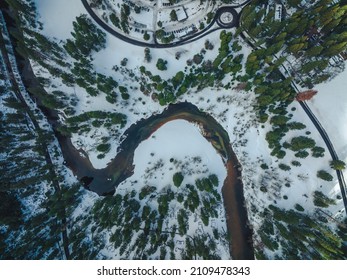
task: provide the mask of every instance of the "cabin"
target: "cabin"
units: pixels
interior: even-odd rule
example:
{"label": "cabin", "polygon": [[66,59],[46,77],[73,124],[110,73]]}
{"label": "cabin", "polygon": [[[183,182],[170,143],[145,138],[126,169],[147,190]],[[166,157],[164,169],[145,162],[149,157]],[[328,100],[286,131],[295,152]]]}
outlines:
{"label": "cabin", "polygon": [[282,21],[283,15],[283,5],[281,4],[275,4],[275,11],[274,20],[277,21]]}

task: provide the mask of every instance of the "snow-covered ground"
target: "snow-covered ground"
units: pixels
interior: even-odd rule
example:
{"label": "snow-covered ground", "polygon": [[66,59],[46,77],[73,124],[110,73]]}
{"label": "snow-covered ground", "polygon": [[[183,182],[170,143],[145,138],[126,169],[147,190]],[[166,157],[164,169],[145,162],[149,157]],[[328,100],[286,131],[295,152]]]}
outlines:
{"label": "snow-covered ground", "polygon": [[[345,70],[336,77],[330,81],[315,87],[318,92],[311,100],[307,102],[311,109],[323,126],[327,133],[333,145],[340,160],[347,162],[347,96],[346,92],[347,86],[347,63],[345,63]],[[339,184],[335,181],[336,184],[334,189],[335,193],[339,193]],[[347,170],[344,170],[344,177],[347,178]]]}
{"label": "snow-covered ground", "polygon": [[57,40],[65,40],[70,37],[73,26],[72,24],[75,19],[84,9],[81,1],[76,1],[62,0],[58,1],[54,0],[35,0],[36,5],[38,8],[39,16],[40,14],[39,21],[44,22],[43,29],[43,34],[47,36],[57,38]]}
{"label": "snow-covered ground", "polygon": [[327,132],[334,146],[339,157],[343,160],[347,160],[347,96],[346,92],[347,86],[347,62],[346,65],[345,70],[336,77],[330,81],[316,86],[315,88],[319,93],[311,99],[313,100],[307,102],[310,107]]}
{"label": "snow-covered ground", "polygon": [[[171,158],[176,160],[183,161],[188,158],[200,157],[209,172],[218,176],[220,182],[224,181],[226,175],[226,171],[224,165],[220,156],[212,146],[201,134],[198,127],[184,120],[178,120],[167,123],[163,126],[151,136],[151,138],[141,143],[135,152],[134,158],[135,166],[135,174],[147,175],[146,170],[149,160],[154,163],[160,159],[164,160],[164,164],[169,164]],[[164,185],[172,181],[172,175],[168,172],[164,172],[164,174],[157,174],[158,178],[154,180],[159,181]],[[194,175],[189,180],[195,181]],[[182,170],[183,172],[187,172],[189,170]],[[141,179],[142,183],[145,180]]]}
{"label": "snow-covered ground", "polygon": [[[156,187],[155,195],[166,194],[167,189],[170,189],[177,193],[181,192],[187,194],[186,184],[194,185],[197,179],[206,178],[212,174],[217,175],[219,184],[217,190],[220,195],[224,180],[226,176],[226,169],[220,156],[212,146],[201,134],[198,127],[184,120],[176,120],[165,124],[161,127],[148,139],[142,142],[135,151],[134,159],[135,167],[134,175],[130,177],[121,183],[116,190],[116,194],[125,195],[133,190],[139,191],[145,186],[152,186]],[[214,228],[221,232],[226,232],[225,210],[221,202],[216,209],[218,212],[218,219],[212,217],[208,226],[204,226],[198,216],[198,210],[194,213],[189,212],[189,226],[187,236],[193,236],[204,233],[209,233],[212,237]],[[164,222],[166,231],[171,231],[172,226],[177,223],[177,214],[180,209],[184,209],[183,205],[174,200],[169,205],[169,215]],[[218,252],[219,257],[223,259],[229,259],[230,257],[228,246],[225,246],[217,240]],[[179,171],[184,177],[182,184],[179,188],[174,187],[173,182],[173,175]],[[148,205],[155,209],[158,204],[152,200],[141,200],[141,207]],[[176,244],[182,244],[184,250],[184,237],[176,235],[174,239]],[[115,257],[106,252],[102,252],[110,258]],[[176,257],[180,257],[180,251],[178,249]]]}

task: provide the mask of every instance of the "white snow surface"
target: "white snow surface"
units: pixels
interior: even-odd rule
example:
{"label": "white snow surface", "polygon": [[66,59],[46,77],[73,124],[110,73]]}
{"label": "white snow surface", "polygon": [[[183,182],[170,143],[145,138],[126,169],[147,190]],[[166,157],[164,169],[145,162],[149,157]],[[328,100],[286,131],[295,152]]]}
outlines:
{"label": "white snow surface", "polygon": [[311,109],[319,120],[328,134],[334,146],[339,157],[343,160],[347,160],[347,90],[347,62],[346,65],[345,70],[332,80],[326,83],[316,86],[315,89],[318,90],[318,94],[313,97],[312,101],[307,102]]}
{"label": "white snow surface", "polygon": [[75,19],[81,12],[85,12],[82,2],[79,0],[58,0],[35,0],[36,7],[38,12],[40,16],[39,21],[43,23],[43,34],[49,37],[53,37],[59,40],[65,40],[71,36],[70,32],[72,31],[72,24]]}
{"label": "white snow surface", "polygon": [[[216,174],[218,177],[220,182],[223,182],[226,176],[226,170],[220,156],[212,146],[201,134],[198,127],[184,120],[176,120],[165,124],[153,134],[148,140],[142,142],[135,151],[134,159],[135,165],[135,174],[146,174],[146,169],[149,160],[154,162],[160,157],[165,163],[169,163],[170,159],[183,160],[188,157],[201,157],[203,163],[206,164],[210,174]],[[166,176],[170,173],[166,173],[159,179],[163,185],[165,185],[172,182],[172,176]],[[151,153],[153,153],[153,161],[151,158]]]}

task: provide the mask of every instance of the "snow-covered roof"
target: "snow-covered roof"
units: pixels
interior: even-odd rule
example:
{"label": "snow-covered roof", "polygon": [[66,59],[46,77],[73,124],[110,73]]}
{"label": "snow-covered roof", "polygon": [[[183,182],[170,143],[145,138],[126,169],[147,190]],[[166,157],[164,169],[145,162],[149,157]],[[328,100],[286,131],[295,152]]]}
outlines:
{"label": "snow-covered roof", "polygon": [[277,21],[281,21],[282,19],[283,6],[280,4],[276,4],[275,7],[275,20]]}

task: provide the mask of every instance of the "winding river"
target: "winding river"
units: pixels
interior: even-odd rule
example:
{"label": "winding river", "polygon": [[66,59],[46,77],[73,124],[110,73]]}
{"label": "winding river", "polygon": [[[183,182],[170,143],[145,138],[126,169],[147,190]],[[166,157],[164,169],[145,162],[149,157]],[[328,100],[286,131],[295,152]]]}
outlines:
{"label": "winding river", "polygon": [[59,141],[61,145],[66,163],[83,182],[87,188],[101,195],[106,195],[113,194],[116,186],[133,174],[134,167],[133,162],[134,153],[139,144],[148,138],[159,128],[166,123],[174,120],[181,119],[198,124],[203,131],[203,135],[213,146],[221,156],[227,169],[227,175],[222,190],[224,206],[226,210],[227,226],[229,232],[232,240],[230,249],[233,259],[253,259],[252,232],[248,226],[247,212],[244,206],[243,184],[241,178],[241,167],[234,152],[231,147],[230,140],[228,134],[220,124],[210,115],[201,111],[195,105],[186,102],[169,105],[161,114],[153,115],[147,119],[143,119],[132,125],[128,128],[124,134],[124,140],[119,147],[117,155],[109,164],[105,169],[94,169],[88,158],[84,156],[83,151],[78,151],[72,144],[69,138],[59,135]]}
{"label": "winding river", "polygon": [[[254,259],[254,253],[252,241],[252,231],[248,225],[247,211],[245,205],[241,175],[241,167],[234,152],[233,152],[228,134],[224,129],[213,117],[206,113],[201,111],[194,105],[190,103],[185,102],[170,105],[160,114],[154,115],[146,119],[143,119],[132,125],[127,129],[123,136],[124,140],[119,147],[115,158],[103,169],[95,169],[88,158],[82,150],[78,150],[71,144],[71,139],[60,134],[56,129],[58,117],[57,112],[41,106],[39,106],[46,116],[53,128],[60,144],[66,164],[82,182],[86,188],[101,195],[112,195],[119,184],[133,174],[134,167],[133,162],[134,152],[140,143],[151,136],[156,130],[166,123],[174,120],[181,119],[191,122],[197,123],[203,131],[203,135],[213,146],[221,156],[227,169],[227,175],[222,190],[223,200],[226,211],[227,229],[231,236],[230,251],[233,259],[239,260],[244,259]],[[27,87],[40,86],[31,68],[30,61],[26,58],[22,57],[17,53],[17,60],[22,72],[23,81]],[[15,25],[12,19],[6,16],[7,23],[14,29]],[[15,39],[11,37],[12,43],[16,43]]]}

